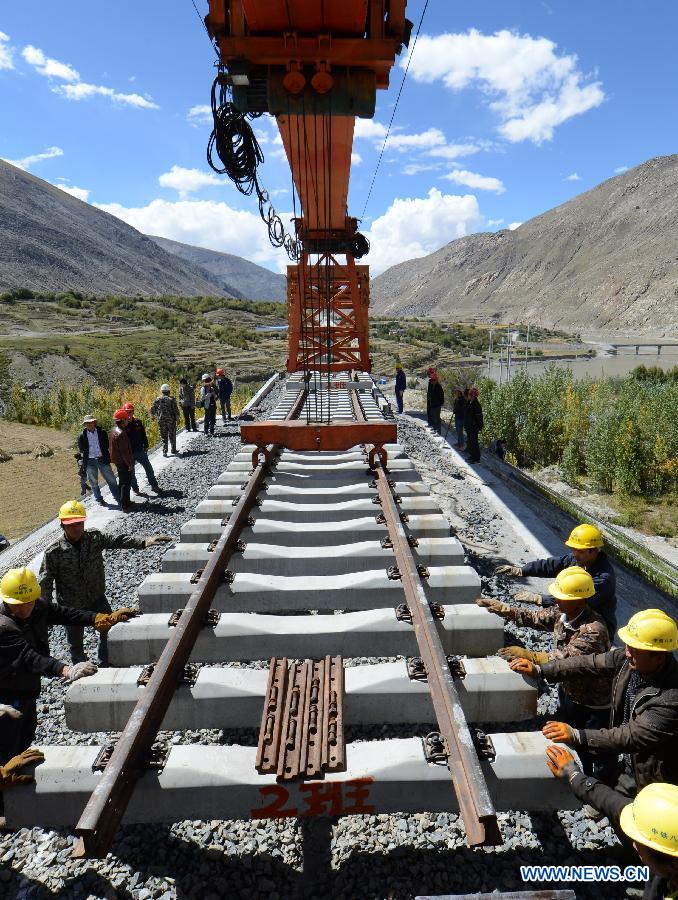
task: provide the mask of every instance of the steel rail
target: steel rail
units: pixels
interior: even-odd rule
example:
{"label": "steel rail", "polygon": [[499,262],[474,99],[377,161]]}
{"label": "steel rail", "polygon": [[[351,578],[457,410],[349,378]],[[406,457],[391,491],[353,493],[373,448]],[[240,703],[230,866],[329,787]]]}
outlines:
{"label": "steel rail", "polygon": [[[466,832],[467,841],[470,846],[488,846],[502,843],[495,811],[459,698],[430,605],[423,588],[415,559],[400,517],[400,513],[386,473],[380,463],[375,470],[378,494],[392,544],[419,650],[426,670],[430,694],[440,733],[446,744],[447,762]],[[357,392],[352,392],[352,400],[356,419],[364,421],[365,417]]]}
{"label": "steel rail", "polygon": [[[197,638],[240,534],[269,469],[264,460],[255,467],[240,498],[171,635],[114,749],[111,757],[76,826],[77,840],[72,854],[73,858],[103,858],[109,850],[133,792],[137,780],[144,773],[146,761]],[[301,391],[285,419],[293,419],[298,415],[307,394]]]}

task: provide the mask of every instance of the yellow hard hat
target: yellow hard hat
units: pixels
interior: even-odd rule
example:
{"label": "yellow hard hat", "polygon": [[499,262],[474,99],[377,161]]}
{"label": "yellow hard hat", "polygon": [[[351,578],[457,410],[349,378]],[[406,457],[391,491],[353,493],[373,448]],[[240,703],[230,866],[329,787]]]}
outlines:
{"label": "yellow hard hat", "polygon": [[395,364],[395,368],[398,369],[402,369],[403,367],[402,363],[400,362],[398,362]]}
{"label": "yellow hard hat", "polygon": [[603,547],[603,538],[599,529],[595,526],[590,524],[585,523],[575,527],[570,534],[568,539],[564,544],[575,549],[586,549],[599,548]]}
{"label": "yellow hard hat", "polygon": [[618,630],[618,635],[625,644],[638,649],[667,652],[671,652],[678,649],[678,626],[675,620],[660,609],[649,609],[637,613],[631,617],[627,625]]}
{"label": "yellow hard hat", "polygon": [[623,831],[633,840],[661,853],[678,858],[678,786],[661,782],[648,784],[638,793],[633,802],[624,807],[620,816],[620,824]]}
{"label": "yellow hard hat", "polygon": [[76,500],[71,500],[63,504],[59,510],[58,517],[63,524],[68,524],[85,520],[87,516],[86,510],[83,504]]}
{"label": "yellow hard hat", "polygon": [[579,566],[571,566],[561,571],[557,576],[555,581],[548,588],[549,592],[555,599],[566,600],[588,599],[596,593],[592,577],[586,570]]}
{"label": "yellow hard hat", "polygon": [[14,568],[7,571],[0,581],[0,600],[9,605],[21,605],[35,601],[41,596],[41,589],[38,581],[33,572],[26,568]]}

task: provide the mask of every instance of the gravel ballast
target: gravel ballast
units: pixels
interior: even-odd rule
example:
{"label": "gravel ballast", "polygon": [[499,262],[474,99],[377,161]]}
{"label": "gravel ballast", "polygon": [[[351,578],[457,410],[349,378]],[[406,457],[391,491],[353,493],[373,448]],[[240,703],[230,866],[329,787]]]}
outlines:
{"label": "gravel ballast", "polygon": [[[331,823],[291,819],[272,821],[183,821],[170,826],[121,827],[112,849],[105,861],[75,862],[69,859],[73,835],[38,828],[0,834],[0,898],[411,898],[413,895],[574,887],[578,898],[624,897],[623,886],[577,884],[524,885],[520,877],[520,864],[620,864],[619,844],[607,820],[592,822],[580,810],[553,815],[520,812],[498,814],[505,843],[499,848],[471,850],[465,845],[462,822],[456,814],[350,816]],[[515,584],[491,574],[496,563],[520,551],[520,540],[486,502],[473,480],[449,455],[443,456],[432,437],[416,420],[398,416],[399,439],[429,484],[467,553],[467,560],[481,574],[483,594],[511,602]],[[110,529],[142,534],[167,533],[174,536],[241,446],[236,426],[219,427],[214,438],[192,435],[188,452],[160,474],[160,484],[168,492]],[[113,607],[136,604],[136,589],[147,573],[157,570],[165,547],[106,553],[107,582]],[[38,744],[101,744],[116,736],[110,734],[73,734],[63,722],[63,687],[55,680],[46,680],[39,711]],[[161,743],[257,743],[254,731],[161,733]],[[506,642],[547,650],[551,636],[507,624]],[[433,722],[407,728],[361,730],[363,740],[424,733],[433,729]],[[522,731],[540,727],[545,716],[555,708],[555,697],[549,692],[540,699],[539,719],[514,726]],[[63,628],[52,629],[52,652],[63,660],[69,660]],[[265,416],[277,401],[280,389],[265,398],[256,416]],[[303,846],[327,848],[304,867]],[[86,632],[86,649],[95,658],[95,634]],[[492,726],[490,730],[510,730],[510,726]]]}

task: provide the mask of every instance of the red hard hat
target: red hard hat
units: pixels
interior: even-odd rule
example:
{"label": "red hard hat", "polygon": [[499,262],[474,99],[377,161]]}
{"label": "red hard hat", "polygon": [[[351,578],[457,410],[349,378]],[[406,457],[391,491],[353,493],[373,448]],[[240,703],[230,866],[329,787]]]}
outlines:
{"label": "red hard hat", "polygon": [[223,368],[217,368],[216,371],[216,375],[221,376],[223,376],[225,373]]}
{"label": "red hard hat", "polygon": [[126,420],[129,418],[127,409],[123,408],[118,408],[113,414],[113,419],[116,421],[122,420]]}
{"label": "red hard hat", "polygon": [[430,377],[435,374],[435,370],[433,367],[429,367],[427,370],[427,375]]}
{"label": "red hard hat", "polygon": [[122,409],[127,410],[131,412],[134,412],[135,406],[130,402],[128,402],[123,405]]}

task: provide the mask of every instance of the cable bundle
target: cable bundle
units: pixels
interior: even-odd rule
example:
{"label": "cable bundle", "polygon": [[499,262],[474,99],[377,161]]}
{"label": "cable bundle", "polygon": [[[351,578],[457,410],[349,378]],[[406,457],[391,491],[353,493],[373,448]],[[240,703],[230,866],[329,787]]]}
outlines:
{"label": "cable bundle", "polygon": [[[256,191],[260,215],[267,226],[271,244],[275,247],[284,247],[290,259],[297,261],[302,253],[299,243],[286,233],[282,220],[273,207],[268,192],[259,185],[257,173],[258,165],[264,161],[264,156],[246,114],[240,111],[230,100],[221,79],[217,75],[212,86],[211,103],[214,125],[207,147],[207,162],[217,174],[227,174],[241,194],[250,195]],[[222,166],[215,164],[214,159],[215,152]],[[257,118],[260,114],[249,114],[251,118]]]}

